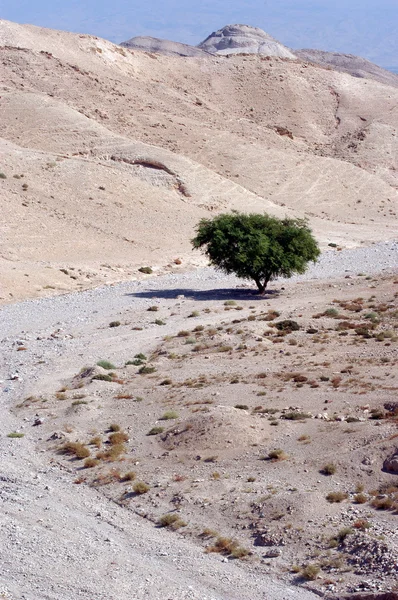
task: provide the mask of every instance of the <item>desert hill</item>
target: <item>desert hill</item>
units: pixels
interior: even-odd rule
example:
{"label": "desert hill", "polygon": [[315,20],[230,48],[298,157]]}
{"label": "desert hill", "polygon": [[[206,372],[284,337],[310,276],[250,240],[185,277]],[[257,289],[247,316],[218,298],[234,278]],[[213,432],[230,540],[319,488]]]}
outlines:
{"label": "desert hill", "polygon": [[98,38],[0,21],[0,36],[2,71],[0,112],[2,123],[1,193],[3,214],[1,246],[2,285],[1,300],[48,294],[139,276],[138,267],[150,265],[160,272],[204,263],[202,259],[191,252],[189,241],[199,218],[234,208],[308,217],[323,246],[331,242],[351,246],[394,237],[396,232],[398,89],[375,81],[353,77],[296,59],[259,56],[209,56],[205,58],[164,56],[123,48]]}
{"label": "desert hill", "polygon": [[276,40],[271,36],[259,28],[253,27],[246,25],[234,24],[236,25],[228,25],[217,31],[212,33],[202,42],[197,46],[200,48],[214,54],[223,55],[239,54],[241,53],[256,54],[294,59],[295,55],[291,51]]}
{"label": "desert hill", "polygon": [[152,37],[150,36],[136,36],[120,44],[120,46],[134,50],[134,49],[148,52],[164,54],[170,56],[193,57],[206,57],[206,52],[200,49],[190,45]]}
{"label": "desert hill", "polygon": [[375,80],[390,86],[398,87],[398,75],[378,66],[367,59],[349,54],[345,54],[334,52],[328,52],[320,50],[308,49],[302,49],[300,50],[294,50],[296,56],[301,59],[315,63],[329,66],[338,71],[347,73],[355,77]]}

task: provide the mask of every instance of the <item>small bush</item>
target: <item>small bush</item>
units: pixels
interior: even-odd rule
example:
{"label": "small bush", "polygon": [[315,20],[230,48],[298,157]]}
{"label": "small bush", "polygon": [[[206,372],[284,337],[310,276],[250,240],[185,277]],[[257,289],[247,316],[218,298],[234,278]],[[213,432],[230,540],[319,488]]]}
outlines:
{"label": "small bush", "polygon": [[176,530],[187,525],[177,514],[170,514],[170,513],[164,515],[160,517],[158,521],[158,525],[161,527],[166,527],[171,529]]}
{"label": "small bush", "polygon": [[366,494],[364,493],[356,493],[354,497],[354,502],[357,504],[363,504],[367,502],[368,498]]}
{"label": "small bush", "polygon": [[11,432],[7,434],[7,437],[10,438],[15,439],[19,438],[23,438],[25,434],[24,433],[16,432]]}
{"label": "small bush", "polygon": [[147,374],[151,374],[155,372],[156,372],[156,367],[152,366],[144,365],[139,369],[138,373],[143,375]]}
{"label": "small bush", "polygon": [[98,374],[94,376],[93,375],[92,381],[95,380],[110,382],[114,382],[114,378],[110,375],[104,374]]}
{"label": "small bush", "polygon": [[395,505],[393,499],[389,497],[385,497],[381,498],[374,498],[370,503],[372,507],[377,509],[378,510],[390,510],[395,507],[393,506]]}
{"label": "small bush", "polygon": [[113,423],[109,426],[109,430],[112,432],[119,432],[121,429],[120,425],[117,424],[117,423]]}
{"label": "small bush", "polygon": [[144,274],[152,274],[153,272],[152,268],[148,266],[144,266],[146,267],[141,267],[137,270],[140,272]]}
{"label": "small bush", "polygon": [[119,431],[112,433],[109,437],[109,441],[112,446],[118,445],[128,441],[129,437],[127,433],[120,431]]}
{"label": "small bush", "polygon": [[135,480],[136,476],[136,473],[132,471],[130,471],[121,476],[120,480],[123,482],[131,481]]}
{"label": "small bush", "polygon": [[105,451],[97,453],[96,457],[100,460],[116,461],[120,458],[122,454],[126,452],[126,448],[124,444],[115,444]]}
{"label": "small bush", "polygon": [[268,453],[268,459],[271,460],[280,461],[285,460],[289,457],[288,456],[282,449],[278,448],[273,450]]}
{"label": "small bush", "polygon": [[168,411],[166,411],[160,419],[161,420],[170,420],[177,419],[179,416],[177,412],[172,410]]}
{"label": "small bush", "polygon": [[315,581],[320,571],[320,567],[318,565],[314,564],[307,564],[300,572],[300,574],[303,579],[310,581]]}
{"label": "small bush", "polygon": [[275,327],[280,331],[291,332],[300,330],[300,326],[296,321],[290,320],[284,320],[275,323]]}
{"label": "small bush", "polygon": [[119,327],[121,325],[120,321],[113,321],[109,323],[109,327],[112,328]]}
{"label": "small bush", "polygon": [[100,448],[102,444],[102,440],[100,436],[95,436],[90,440],[89,444],[92,445],[96,446],[98,449]]}
{"label": "small bush", "polygon": [[97,362],[97,365],[101,367],[106,370],[110,370],[115,369],[117,368],[110,362],[105,360],[101,360]]}
{"label": "small bush", "polygon": [[230,555],[236,558],[242,558],[250,553],[248,550],[240,546],[237,541],[231,538],[222,537],[218,537],[214,545],[207,548],[206,551],[209,552],[215,552],[220,553],[226,555]]}
{"label": "small bush", "polygon": [[327,463],[320,471],[321,473],[325,475],[330,476],[335,474],[337,469],[336,465],[332,463]]}
{"label": "small bush", "polygon": [[99,463],[100,462],[99,460],[95,458],[90,457],[85,460],[84,465],[85,468],[92,468],[96,467]]}
{"label": "small bush", "polygon": [[142,495],[146,493],[150,490],[150,486],[143,482],[136,482],[133,487],[133,489],[134,493],[138,495]]}
{"label": "small bush", "polygon": [[178,332],[177,337],[188,337],[190,336],[190,332],[186,330],[182,330]]}
{"label": "small bush", "polygon": [[327,494],[326,499],[329,503],[339,503],[348,498],[348,494],[343,492],[329,492],[331,493]]}
{"label": "small bush", "polygon": [[159,308],[157,305],[154,305],[150,306],[147,310],[147,311],[152,312],[156,312],[160,309]]}
{"label": "small bush", "polygon": [[347,536],[352,534],[353,532],[353,530],[351,528],[347,527],[340,530],[337,535],[336,538],[339,543],[341,543],[345,540]]}
{"label": "small bush", "polygon": [[5,173],[1,172],[0,173],[0,179],[6,179],[7,177]]}
{"label": "small bush", "polygon": [[164,430],[164,428],[162,427],[153,427],[148,433],[147,435],[150,436],[157,435],[163,432]]}
{"label": "small bush", "polygon": [[242,404],[236,404],[234,407],[234,408],[242,410],[249,410],[249,409],[248,405]]}
{"label": "small bush", "polygon": [[90,455],[90,450],[83,444],[79,442],[66,442],[60,449],[61,453],[66,454],[73,455],[79,459],[88,458]]}
{"label": "small bush", "polygon": [[237,304],[236,301],[232,300],[228,300],[224,302],[224,306],[235,306]]}
{"label": "small bush", "polygon": [[135,358],[137,359],[127,361],[125,364],[125,366],[133,365],[134,366],[140,366],[146,363],[141,359]]}

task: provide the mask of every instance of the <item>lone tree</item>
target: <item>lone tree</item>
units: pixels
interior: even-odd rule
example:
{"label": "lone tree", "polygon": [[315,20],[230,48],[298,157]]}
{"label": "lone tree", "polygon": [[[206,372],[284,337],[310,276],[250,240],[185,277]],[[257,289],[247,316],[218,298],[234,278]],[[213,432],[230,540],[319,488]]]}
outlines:
{"label": "lone tree", "polygon": [[202,219],[197,226],[197,236],[190,241],[195,249],[202,249],[209,258],[212,265],[228,274],[233,273],[240,278],[253,279],[257,285],[260,293],[264,293],[269,281],[279,276],[290,277],[295,273],[304,273],[310,260],[315,262],[320,253],[318,245],[304,219],[280,219],[264,214],[246,214],[234,212],[230,214],[222,214],[212,219]]}

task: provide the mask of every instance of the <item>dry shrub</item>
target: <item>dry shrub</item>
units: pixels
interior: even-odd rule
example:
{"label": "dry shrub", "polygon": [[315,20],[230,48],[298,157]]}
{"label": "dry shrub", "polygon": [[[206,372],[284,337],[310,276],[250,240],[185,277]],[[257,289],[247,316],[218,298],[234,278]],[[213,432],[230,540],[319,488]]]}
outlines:
{"label": "dry shrub", "polygon": [[148,492],[150,489],[149,485],[143,482],[136,482],[133,487],[133,489],[134,493],[138,495],[142,495]]}
{"label": "dry shrub", "polygon": [[336,465],[333,463],[327,463],[320,471],[321,473],[325,475],[330,476],[335,474],[337,469]]}
{"label": "dry shrub", "polygon": [[356,493],[354,497],[354,502],[357,504],[363,504],[367,502],[368,498],[366,494],[362,493]]}
{"label": "dry shrub", "polygon": [[120,481],[125,482],[129,481],[133,481],[136,477],[136,473],[132,471],[130,471],[121,476]]}
{"label": "dry shrub", "polygon": [[116,431],[109,436],[109,441],[112,446],[120,445],[129,440],[129,435],[125,432],[120,431]]}
{"label": "dry shrub", "polygon": [[90,440],[89,444],[92,445],[96,446],[98,449],[100,448],[102,444],[102,440],[100,436],[95,436]]}
{"label": "dry shrub", "polygon": [[326,496],[326,500],[330,503],[339,503],[348,498],[348,494],[347,493],[338,491],[339,492],[331,492]]}
{"label": "dry shrub", "polygon": [[220,553],[224,555],[230,555],[236,558],[241,558],[249,554],[248,550],[240,546],[237,541],[231,538],[222,537],[218,537],[214,545],[206,548],[207,553],[213,552]]}
{"label": "dry shrub", "polygon": [[316,579],[320,571],[320,567],[318,565],[314,564],[307,564],[300,572],[300,574],[303,579],[310,581],[312,581]]}
{"label": "dry shrub", "polygon": [[116,424],[117,423],[113,423],[109,426],[109,430],[112,432],[116,432],[120,431],[121,428],[120,425]]}
{"label": "dry shrub", "polygon": [[90,457],[85,460],[84,465],[85,468],[92,468],[96,467],[99,463],[100,462],[98,459],[91,457]]}
{"label": "dry shrub", "polygon": [[79,459],[88,458],[90,455],[90,450],[83,444],[79,442],[67,442],[61,447],[60,452],[63,454],[73,455]]}
{"label": "dry shrub", "polygon": [[120,458],[122,454],[126,452],[126,448],[124,444],[117,444],[112,446],[105,451],[97,453],[96,458],[100,460],[115,461]]}
{"label": "dry shrub", "polygon": [[278,448],[269,452],[268,457],[269,460],[278,461],[280,461],[288,459],[288,455],[282,449]]}
{"label": "dry shrub", "polygon": [[171,529],[176,530],[187,525],[177,514],[170,514],[170,513],[164,515],[160,517],[158,521],[158,525],[161,527],[166,527]]}

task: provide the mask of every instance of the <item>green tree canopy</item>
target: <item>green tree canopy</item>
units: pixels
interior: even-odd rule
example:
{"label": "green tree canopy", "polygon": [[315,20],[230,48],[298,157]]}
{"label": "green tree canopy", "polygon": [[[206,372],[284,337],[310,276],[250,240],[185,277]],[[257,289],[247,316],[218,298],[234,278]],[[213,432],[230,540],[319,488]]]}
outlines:
{"label": "green tree canopy", "polygon": [[201,249],[208,256],[210,263],[227,274],[234,273],[237,277],[254,280],[260,292],[263,293],[269,281],[279,276],[290,277],[295,273],[304,273],[310,260],[315,262],[320,253],[319,247],[310,230],[306,220],[285,218],[281,219],[264,214],[247,214],[235,212],[229,214],[221,214],[212,219],[202,219],[197,226],[197,234],[191,241],[194,248]]}

